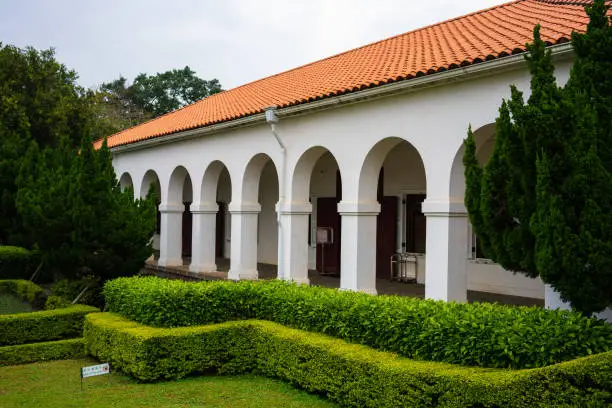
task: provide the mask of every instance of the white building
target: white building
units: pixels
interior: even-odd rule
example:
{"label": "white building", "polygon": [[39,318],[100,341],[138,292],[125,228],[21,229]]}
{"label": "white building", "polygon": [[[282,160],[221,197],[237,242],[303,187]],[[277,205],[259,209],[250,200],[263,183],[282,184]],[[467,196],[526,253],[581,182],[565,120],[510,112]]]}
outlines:
{"label": "white building", "polygon": [[[160,213],[159,264],[169,266],[183,264],[183,253],[191,253],[190,270],[196,272],[215,271],[218,257],[230,258],[230,279],[257,279],[257,263],[278,264],[278,277],[308,284],[308,269],[320,268],[324,256],[325,270],[340,272],[340,288],[376,294],[376,277],[389,277],[389,257],[396,252],[416,253],[418,281],[425,284],[426,298],[465,301],[467,289],[543,299],[546,293],[542,281],[512,274],[489,261],[478,258],[463,201],[464,189],[462,146],[469,124],[476,132],[479,158],[486,162],[494,143],[494,123],[502,98],[509,98],[511,83],[528,93],[530,80],[522,54],[536,24],[542,24],[541,37],[551,45],[559,83],[567,81],[573,53],[568,42],[572,30],[584,30],[588,20],[579,2],[519,0],[371,44],[218,94],[184,108],[108,138],[121,184],[132,185],[137,196],[145,195],[153,182],[161,193]],[[333,244],[327,245],[324,253],[316,243],[317,227],[333,228]]]}

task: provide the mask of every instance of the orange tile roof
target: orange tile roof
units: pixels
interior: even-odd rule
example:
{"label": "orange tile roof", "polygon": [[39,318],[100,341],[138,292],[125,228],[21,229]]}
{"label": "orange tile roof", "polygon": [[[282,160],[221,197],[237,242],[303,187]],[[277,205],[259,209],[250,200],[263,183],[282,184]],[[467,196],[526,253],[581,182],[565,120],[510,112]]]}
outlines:
{"label": "orange tile roof", "polygon": [[591,1],[518,0],[395,36],[333,56],[214,95],[175,111],[108,137],[108,146],[113,147],[223,122],[259,113],[269,106],[287,107],[420,76],[430,74],[505,56],[525,50],[525,43],[532,41],[533,26],[541,24],[541,35],[543,40],[552,45],[569,41],[572,30],[584,31],[589,20],[582,7]]}

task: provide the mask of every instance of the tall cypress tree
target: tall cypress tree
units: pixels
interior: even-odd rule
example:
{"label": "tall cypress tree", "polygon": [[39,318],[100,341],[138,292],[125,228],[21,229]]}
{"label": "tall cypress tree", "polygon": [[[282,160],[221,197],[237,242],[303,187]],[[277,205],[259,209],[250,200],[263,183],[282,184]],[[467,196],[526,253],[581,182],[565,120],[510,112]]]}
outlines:
{"label": "tall cypress tree", "polygon": [[538,211],[533,223],[533,229],[536,236],[536,261],[542,279],[553,286],[560,294],[562,299],[569,302],[573,308],[588,314],[602,310],[612,304],[612,50],[612,27],[604,1],[597,1],[585,8],[590,19],[586,34],[574,33],[572,37],[576,58],[568,83],[564,90],[564,109],[559,112],[571,117],[562,133],[565,148],[554,155],[544,149],[537,164],[538,172],[537,194],[538,200]]}
{"label": "tall cypress tree", "polygon": [[94,151],[90,137],[86,136],[78,152],[66,146],[62,149],[46,149],[39,153],[35,143],[29,150],[18,183],[19,187],[17,206],[25,222],[24,226],[40,250],[45,265],[64,277],[72,278],[87,275],[93,275],[103,280],[114,277],[136,274],[152,251],[150,242],[155,226],[155,206],[153,197],[135,201],[131,192],[121,190],[112,166],[111,155],[105,143],[101,149]]}
{"label": "tall cypress tree", "polygon": [[586,34],[573,33],[572,40],[576,55],[569,81],[563,89],[556,86],[551,58],[539,36],[538,26],[534,31],[534,43],[528,46],[528,62],[531,75],[531,97],[524,104],[521,93],[513,87],[511,100],[503,103],[497,120],[495,148],[490,161],[480,171],[475,156],[474,135],[469,130],[464,159],[466,182],[466,205],[477,235],[483,237],[485,254],[507,269],[520,272],[532,277],[540,276],[545,283],[551,284],[572,307],[587,314],[601,310],[612,304],[612,28],[604,0],[597,0],[585,9],[590,19]]}
{"label": "tall cypress tree", "polygon": [[536,207],[536,169],[535,160],[538,149],[545,148],[554,149],[557,129],[561,125],[553,119],[561,98],[559,89],[556,84],[551,56],[540,36],[538,25],[534,30],[534,43],[527,46],[529,54],[526,58],[531,75],[531,94],[526,104],[522,93],[515,86],[511,86],[511,97],[509,101],[503,101],[496,123],[495,147],[488,162],[481,170],[476,157],[476,147],[473,133],[469,130],[464,158],[466,189],[465,203],[474,229],[481,242],[485,255],[508,270],[523,273],[531,277],[538,276],[534,254],[535,239],[530,226]]}

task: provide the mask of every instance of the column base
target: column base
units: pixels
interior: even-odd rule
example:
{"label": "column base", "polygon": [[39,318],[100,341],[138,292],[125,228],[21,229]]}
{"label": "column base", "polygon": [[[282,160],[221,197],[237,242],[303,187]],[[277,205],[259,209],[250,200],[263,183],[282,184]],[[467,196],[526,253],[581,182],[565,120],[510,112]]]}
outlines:
{"label": "column base", "polygon": [[217,266],[216,264],[208,265],[198,265],[190,264],[189,269],[190,272],[198,273],[215,272],[217,271]]}
{"label": "column base", "polygon": [[183,259],[181,258],[159,258],[158,262],[158,266],[168,267],[173,266],[183,266]]}
{"label": "column base", "polygon": [[256,270],[230,270],[228,273],[228,279],[231,280],[258,280],[258,271]]}
{"label": "column base", "polygon": [[338,289],[341,291],[350,291],[368,294],[371,295],[377,295],[377,290],[374,288],[367,289],[367,288],[358,289],[340,288]]}
{"label": "column base", "polygon": [[310,285],[310,281],[309,278],[298,278],[284,277],[280,280],[285,280],[285,281],[294,283],[306,285]]}

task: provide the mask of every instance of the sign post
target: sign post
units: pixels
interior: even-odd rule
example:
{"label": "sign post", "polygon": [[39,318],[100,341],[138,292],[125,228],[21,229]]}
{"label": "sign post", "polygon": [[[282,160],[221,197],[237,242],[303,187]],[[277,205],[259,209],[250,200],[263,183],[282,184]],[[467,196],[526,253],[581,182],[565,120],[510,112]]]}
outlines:
{"label": "sign post", "polygon": [[94,376],[103,375],[108,375],[109,381],[110,384],[110,365],[107,363],[97,365],[84,367],[81,368],[81,390],[83,390],[83,379]]}

